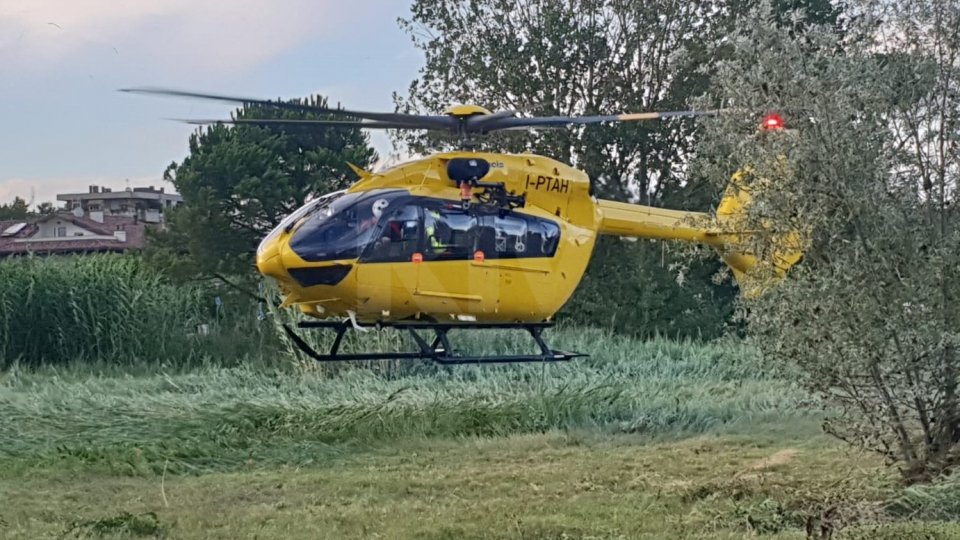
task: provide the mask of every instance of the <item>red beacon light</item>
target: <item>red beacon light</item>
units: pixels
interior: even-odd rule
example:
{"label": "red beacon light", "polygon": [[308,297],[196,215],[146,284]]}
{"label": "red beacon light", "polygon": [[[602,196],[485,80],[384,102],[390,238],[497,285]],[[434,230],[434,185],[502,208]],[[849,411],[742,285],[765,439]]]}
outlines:
{"label": "red beacon light", "polygon": [[783,118],[777,114],[769,114],[764,118],[762,122],[761,127],[766,130],[779,130],[784,128]]}

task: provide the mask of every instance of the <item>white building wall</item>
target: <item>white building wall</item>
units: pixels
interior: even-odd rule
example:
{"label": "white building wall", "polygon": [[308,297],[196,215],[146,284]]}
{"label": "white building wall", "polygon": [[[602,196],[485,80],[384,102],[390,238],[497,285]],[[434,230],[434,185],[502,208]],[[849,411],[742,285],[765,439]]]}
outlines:
{"label": "white building wall", "polygon": [[[33,237],[36,238],[52,238],[63,237],[68,238],[82,236],[97,236],[96,234],[77,226],[71,222],[57,219],[51,219],[39,224],[38,231]],[[63,228],[63,231],[58,231],[58,228]],[[62,235],[57,233],[63,233]]]}

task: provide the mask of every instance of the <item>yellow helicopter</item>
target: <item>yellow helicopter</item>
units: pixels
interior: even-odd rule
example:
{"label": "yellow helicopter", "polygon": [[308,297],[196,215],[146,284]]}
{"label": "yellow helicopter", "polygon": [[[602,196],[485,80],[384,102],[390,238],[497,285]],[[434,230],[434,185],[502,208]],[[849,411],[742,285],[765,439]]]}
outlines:
{"label": "yellow helicopter", "polygon": [[[282,307],[295,307],[312,319],[298,324],[301,329],[332,329],[337,333],[330,351],[322,355],[287,326],[287,334],[298,347],[316,360],[427,359],[445,364],[568,360],[582,354],[551,349],[540,335],[577,287],[592,255],[598,235],[698,242],[717,248],[742,286],[760,259],[737,249],[742,237],[733,226],[751,199],[738,171],[713,215],[658,208],[595,198],[586,173],[548,157],[530,154],[505,154],[465,150],[435,154],[373,173],[351,165],[360,180],[344,190],[318,197],[292,213],[261,241],[255,257],[260,273],[277,281],[284,297]],[[214,100],[324,114],[348,120],[190,120],[195,124],[223,123],[291,127],[442,130],[453,132],[465,147],[470,137],[497,131],[703,116],[717,111],[650,112],[586,116],[519,117],[512,111],[493,112],[475,105],[455,105],[439,116],[330,109],[294,103],[151,88],[136,88],[123,91]],[[529,331],[539,350],[535,354],[472,356],[454,351],[446,334],[453,329],[513,328]],[[417,347],[413,352],[340,354],[339,348],[346,330],[389,327],[409,331]],[[788,246],[767,259],[779,277],[802,257],[800,248]],[[780,116],[766,116],[760,127],[770,130],[784,129]],[[420,332],[434,333],[430,342]]]}

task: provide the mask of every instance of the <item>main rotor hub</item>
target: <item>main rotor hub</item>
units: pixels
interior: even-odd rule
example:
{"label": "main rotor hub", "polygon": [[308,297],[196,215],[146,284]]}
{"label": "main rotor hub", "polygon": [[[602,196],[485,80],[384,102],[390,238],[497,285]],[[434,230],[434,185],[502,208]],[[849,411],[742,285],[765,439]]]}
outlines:
{"label": "main rotor hub", "polygon": [[478,105],[466,104],[459,105],[453,105],[447,108],[444,112],[445,115],[461,118],[477,115],[489,115],[493,113],[487,109]]}

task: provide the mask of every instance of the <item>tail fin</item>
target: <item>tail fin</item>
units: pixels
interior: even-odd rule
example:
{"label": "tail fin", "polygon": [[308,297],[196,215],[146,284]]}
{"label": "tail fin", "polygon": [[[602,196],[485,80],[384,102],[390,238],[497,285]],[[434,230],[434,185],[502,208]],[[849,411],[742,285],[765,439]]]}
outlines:
{"label": "tail fin", "polygon": [[723,259],[731,269],[745,296],[756,296],[773,283],[785,277],[788,270],[803,259],[804,242],[799,231],[792,231],[776,236],[768,252],[761,254],[750,253],[747,246],[751,232],[745,228],[746,212],[753,199],[750,189],[757,189],[762,186],[748,185],[747,171],[739,170],[733,176],[718,206],[716,214],[717,229],[708,233],[706,243],[721,249]]}

